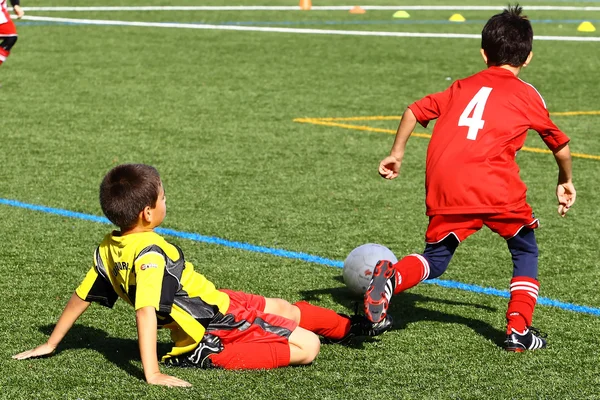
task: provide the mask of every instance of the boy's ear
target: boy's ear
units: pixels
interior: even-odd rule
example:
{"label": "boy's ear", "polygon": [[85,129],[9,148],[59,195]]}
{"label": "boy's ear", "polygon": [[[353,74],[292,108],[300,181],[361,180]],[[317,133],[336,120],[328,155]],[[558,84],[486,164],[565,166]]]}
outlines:
{"label": "boy's ear", "polygon": [[148,206],[146,206],[140,213],[140,220],[146,223],[150,223],[152,218],[152,209]]}
{"label": "boy's ear", "polygon": [[484,49],[480,49],[480,52],[483,59],[487,66],[488,60],[488,58],[486,54]]}
{"label": "boy's ear", "polygon": [[530,52],[524,64],[523,63],[523,67],[526,67],[531,61],[533,56],[533,52]]}

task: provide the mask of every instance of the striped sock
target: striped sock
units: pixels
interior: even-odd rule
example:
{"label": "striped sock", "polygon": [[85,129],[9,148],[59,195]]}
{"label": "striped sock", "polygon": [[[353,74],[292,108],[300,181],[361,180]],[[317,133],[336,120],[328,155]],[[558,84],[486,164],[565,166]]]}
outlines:
{"label": "striped sock", "polygon": [[429,275],[430,270],[428,261],[420,254],[412,254],[406,256],[394,265],[394,269],[396,270],[396,284],[394,290],[394,295],[415,286],[422,281],[426,279]]}
{"label": "striped sock", "polygon": [[536,302],[539,290],[539,283],[536,279],[524,276],[518,276],[512,278],[510,285],[510,298],[506,315],[507,323],[507,332],[510,333],[513,329],[519,332],[523,332],[532,324],[532,317]]}

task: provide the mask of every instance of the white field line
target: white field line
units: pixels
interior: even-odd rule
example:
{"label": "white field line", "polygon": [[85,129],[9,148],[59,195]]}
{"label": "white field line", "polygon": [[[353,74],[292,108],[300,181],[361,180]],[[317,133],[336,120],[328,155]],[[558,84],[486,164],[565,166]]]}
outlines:
{"label": "white field line", "polygon": [[[436,38],[451,38],[482,39],[480,34],[431,33],[405,32],[367,31],[335,30],[293,28],[271,27],[239,26],[240,25],[220,25],[177,23],[145,22],[110,20],[80,19],[32,16],[24,16],[23,19],[35,21],[43,21],[95,25],[122,26],[150,27],[165,28],[239,31],[273,32],[282,33],[311,34],[334,35],[361,36],[395,37]],[[600,42],[600,37],[555,36],[535,36],[535,40],[558,41]]]}
{"label": "white field line", "polygon": [[[300,11],[300,6],[85,6],[67,7],[58,6],[54,7],[22,7],[26,11],[47,11],[51,12],[60,11]],[[439,10],[462,11],[491,11],[502,10],[506,6],[432,6],[424,5],[402,6],[387,6],[365,5],[361,7],[367,10]],[[523,8],[527,11],[600,11],[600,7],[588,6],[527,6]],[[336,11],[347,11],[354,7],[354,5],[347,6],[313,6],[311,10]]]}

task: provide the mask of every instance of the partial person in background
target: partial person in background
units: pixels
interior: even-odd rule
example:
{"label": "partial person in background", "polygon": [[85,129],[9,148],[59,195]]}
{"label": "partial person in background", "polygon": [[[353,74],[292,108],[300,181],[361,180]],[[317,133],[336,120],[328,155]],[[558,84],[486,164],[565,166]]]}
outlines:
{"label": "partial person in background", "polygon": [[[18,39],[16,28],[7,9],[7,0],[0,0],[0,66],[4,63],[9,55],[12,48],[16,43]],[[20,0],[10,0],[15,13],[19,19],[23,17],[24,12],[20,6]]]}

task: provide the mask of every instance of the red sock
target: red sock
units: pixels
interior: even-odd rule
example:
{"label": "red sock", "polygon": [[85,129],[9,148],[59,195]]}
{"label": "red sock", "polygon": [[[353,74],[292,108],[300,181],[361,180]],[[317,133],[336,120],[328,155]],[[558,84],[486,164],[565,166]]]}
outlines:
{"label": "red sock", "polygon": [[396,277],[396,284],[394,294],[396,294],[415,286],[429,276],[429,264],[423,256],[418,254],[412,254],[406,256],[396,263],[394,267],[397,272]]}
{"label": "red sock", "polygon": [[531,325],[533,312],[535,307],[539,289],[539,282],[535,279],[523,276],[512,277],[510,288],[510,298],[506,315],[507,321],[507,333],[510,333],[511,327],[521,333]]}
{"label": "red sock", "polygon": [[211,355],[210,358],[215,366],[230,370],[245,369],[272,369],[274,368],[288,366],[290,361],[290,349],[288,343],[231,343],[224,346],[224,350],[220,353]]}
{"label": "red sock", "polygon": [[0,47],[0,64],[1,66],[3,62],[6,61],[7,57],[9,56],[10,52],[5,50],[5,49]]}
{"label": "red sock", "polygon": [[305,301],[301,301],[294,304],[300,309],[301,315],[299,325],[301,327],[329,339],[338,340],[346,336],[350,329],[350,319],[340,315],[334,311],[329,309],[313,305]]}

